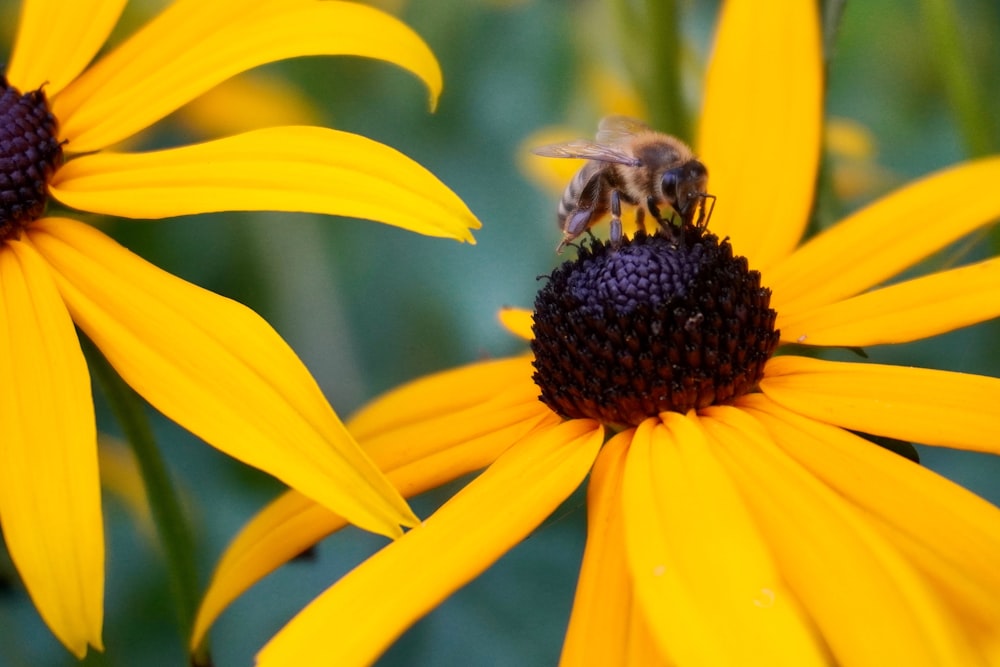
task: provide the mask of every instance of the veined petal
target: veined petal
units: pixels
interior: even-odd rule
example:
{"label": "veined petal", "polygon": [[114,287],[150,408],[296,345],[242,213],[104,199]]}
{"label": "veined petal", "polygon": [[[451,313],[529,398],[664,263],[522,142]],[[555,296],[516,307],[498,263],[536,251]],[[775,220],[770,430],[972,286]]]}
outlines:
{"label": "veined petal", "polygon": [[104,546],[94,410],[86,364],[72,322],[43,259],[27,244],[9,240],[0,250],[0,379],[0,522],[7,548],[34,604],[54,635],[80,659],[86,654],[88,644],[101,649],[104,582]]}
{"label": "veined petal", "polygon": [[91,338],[126,382],[161,412],[225,453],[269,473],[365,529],[393,536],[400,534],[399,523],[411,525],[417,521],[403,499],[359,447],[336,416],[306,368],[273,329],[250,309],[179,279],[142,260],[90,226],[68,219],[47,218],[34,223],[29,230],[30,240],[52,267],[59,289],[77,325]]}
{"label": "veined petal", "polygon": [[[591,420],[574,420],[537,432],[517,443],[483,473],[416,528],[372,556],[307,606],[263,648],[257,657],[257,666],[308,664],[360,665],[370,663],[406,628],[459,587],[478,575],[538,526],[585,478],[603,441],[603,429]],[[326,641],[331,628],[351,627],[334,642]],[[414,574],[413,563],[421,563],[419,575]]]}
{"label": "veined petal", "polygon": [[983,192],[991,192],[1000,178],[1000,156],[965,163],[943,170],[909,185],[855,213],[812,239],[766,273],[765,282],[773,290],[772,305],[778,312],[796,312],[831,303],[856,294],[893,276],[972,231],[1000,217],[1000,198],[974,195]]}
{"label": "veined petal", "polygon": [[786,341],[825,346],[865,346],[889,343],[901,343],[925,338],[997,317],[1000,313],[1000,259],[995,258],[964,267],[936,273],[883,288],[851,298],[805,311],[792,310],[787,316],[779,312],[776,325]]}
{"label": "veined petal", "polygon": [[262,210],[311,212],[371,219],[425,234],[474,242],[469,230],[481,225],[460,198],[423,167],[396,150],[362,136],[319,127],[291,126],[257,130],[222,139],[173,149],[131,154],[104,152],[75,158],[57,171],[50,184],[50,193],[62,203],[80,210],[133,218],[158,218],[217,211]]}
{"label": "veined petal", "polygon": [[787,589],[739,492],[713,454],[719,445],[710,441],[692,416],[666,413],[663,425],[649,419],[637,428],[625,469],[622,489],[626,550],[637,598],[662,652],[678,665],[736,665],[752,654],[761,665],[826,665],[825,651],[817,642],[792,593]]}
{"label": "veined petal", "polygon": [[440,67],[427,45],[409,27],[390,15],[359,3],[328,0],[253,0],[248,2],[179,0],[113,52],[101,59],[54,100],[53,110],[61,121],[62,136],[70,141],[68,149],[77,153],[100,149],[142,130],[212,87],[238,73],[269,62],[306,55],[349,55],[380,59],[410,70],[429,87],[433,108],[442,86]]}
{"label": "veined petal", "polygon": [[[739,486],[746,505],[764,534],[785,579],[811,615],[833,655],[832,663],[847,665],[977,665],[983,662],[965,629],[955,619],[948,605],[902,555],[872,526],[871,518],[853,508],[843,497],[782,452],[770,437],[760,437],[755,419],[735,407],[719,407],[706,410],[705,427],[731,446],[716,449],[719,459]],[[873,640],[873,628],[877,628],[877,640]]]}
{"label": "veined petal", "polygon": [[531,310],[511,307],[505,307],[499,311],[499,318],[502,324],[508,331],[524,340],[529,341],[534,337],[532,329],[533,323],[533,314]]}
{"label": "veined petal", "polygon": [[[359,440],[394,485],[407,497],[418,494],[488,465],[510,446],[540,424],[550,429],[560,420],[537,401],[536,390],[525,400],[518,401],[510,395],[457,412],[453,422],[447,417],[433,417],[424,422],[388,430],[371,439]],[[265,508],[242,529],[221,558],[201,604],[191,640],[192,650],[200,643],[209,628],[230,603],[255,583],[310,546],[347,525],[341,517],[294,491],[289,491]]]}
{"label": "veined petal", "polygon": [[571,615],[560,661],[560,667],[602,667],[618,664],[627,652],[633,607],[633,588],[627,567],[624,545],[624,530],[621,508],[621,487],[626,455],[635,429],[620,432],[603,447],[593,467],[588,487],[587,540]]}
{"label": "veined petal", "polygon": [[980,626],[990,627],[996,636],[1000,627],[1000,570],[995,566],[1000,560],[1000,509],[958,485],[928,470],[846,431],[796,414],[777,405],[760,393],[741,398],[738,406],[762,422],[777,444],[812,474],[873,518],[873,526],[884,522],[891,531],[885,535],[908,554],[925,575],[939,585],[951,603],[962,610]]}
{"label": "veined petal", "polygon": [[800,239],[809,217],[820,154],[823,92],[820,28],[816,2],[769,3],[752,0],[728,0],[723,7],[706,82],[704,106],[698,135],[697,153],[709,170],[709,191],[718,197],[710,228],[721,237],[730,236],[736,253],[749,257],[753,269],[765,270],[790,252]]}
{"label": "veined petal", "polygon": [[79,0],[72,2],[61,0],[23,0],[16,40],[6,72],[9,82],[23,92],[43,87],[50,98],[56,95],[82,71],[102,46],[119,18],[127,0]]}
{"label": "veined petal", "polygon": [[765,377],[760,384],[761,390],[776,403],[796,413],[848,429],[930,445],[944,446],[1000,454],[1000,444],[996,436],[1000,429],[1000,379],[976,375],[927,369],[865,363],[832,362],[788,355],[772,358],[765,367]]}

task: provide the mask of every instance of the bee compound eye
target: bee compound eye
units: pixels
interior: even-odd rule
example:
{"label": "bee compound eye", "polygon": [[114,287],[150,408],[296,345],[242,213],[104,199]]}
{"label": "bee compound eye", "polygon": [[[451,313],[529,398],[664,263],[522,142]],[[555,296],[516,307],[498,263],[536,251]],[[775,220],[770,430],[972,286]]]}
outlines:
{"label": "bee compound eye", "polygon": [[671,201],[676,201],[678,194],[678,187],[681,180],[680,176],[676,170],[669,170],[662,176],[662,190],[666,198]]}

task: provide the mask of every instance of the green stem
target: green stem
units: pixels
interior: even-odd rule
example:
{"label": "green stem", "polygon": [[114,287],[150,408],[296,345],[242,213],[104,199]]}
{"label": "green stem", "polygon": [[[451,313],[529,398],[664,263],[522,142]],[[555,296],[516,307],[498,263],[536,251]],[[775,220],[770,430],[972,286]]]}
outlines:
{"label": "green stem", "polygon": [[180,627],[185,640],[190,636],[199,595],[197,572],[193,555],[195,551],[191,529],[182,510],[179,497],[170,479],[169,473],[157,446],[145,410],[145,402],[122,379],[92,342],[81,336],[91,371],[101,387],[133,450],[144,482],[147,497],[157,532],[165,554]]}
{"label": "green stem", "polygon": [[950,104],[957,120],[967,154],[973,158],[991,153],[998,145],[991,126],[991,117],[978,84],[976,73],[958,25],[957,10],[952,0],[922,0],[921,5],[924,22],[928,37],[928,51],[933,54],[939,66]]}
{"label": "green stem", "polygon": [[649,106],[650,121],[653,127],[689,141],[693,139],[684,99],[681,66],[682,41],[679,12],[675,0],[646,0],[646,15],[644,20],[647,27],[648,64],[644,69],[646,76],[642,87],[645,99]]}

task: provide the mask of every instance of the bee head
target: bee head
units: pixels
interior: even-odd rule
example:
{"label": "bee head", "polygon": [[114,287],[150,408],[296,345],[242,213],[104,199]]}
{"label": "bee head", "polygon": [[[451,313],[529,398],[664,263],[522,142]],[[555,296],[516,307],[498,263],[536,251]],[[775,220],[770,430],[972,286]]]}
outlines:
{"label": "bee head", "polygon": [[698,199],[706,194],[708,173],[704,165],[697,160],[692,159],[680,166],[667,170],[662,177],[661,186],[664,197],[682,216],[687,210],[692,201]]}

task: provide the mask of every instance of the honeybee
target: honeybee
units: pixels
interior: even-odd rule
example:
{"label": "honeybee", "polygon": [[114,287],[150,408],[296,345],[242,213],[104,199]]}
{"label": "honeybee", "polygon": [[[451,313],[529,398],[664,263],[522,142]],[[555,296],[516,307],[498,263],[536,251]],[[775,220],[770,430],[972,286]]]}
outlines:
{"label": "honeybee", "polygon": [[[661,217],[659,206],[666,204],[687,224],[707,225],[716,197],[706,192],[708,172],[705,166],[696,159],[688,146],[675,137],[655,131],[640,121],[624,116],[611,116],[601,119],[595,141],[577,140],[540,147],[533,153],[547,157],[588,159],[565,189],[558,207],[557,221],[564,235],[557,248],[558,252],[611,211],[610,241],[613,247],[620,245],[622,239],[621,202],[637,207],[637,222],[641,227],[646,210],[665,228],[669,223]],[[705,209],[708,199],[712,204]]]}

